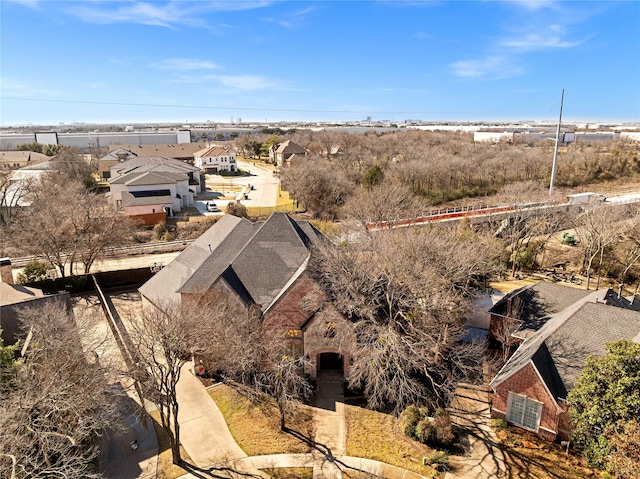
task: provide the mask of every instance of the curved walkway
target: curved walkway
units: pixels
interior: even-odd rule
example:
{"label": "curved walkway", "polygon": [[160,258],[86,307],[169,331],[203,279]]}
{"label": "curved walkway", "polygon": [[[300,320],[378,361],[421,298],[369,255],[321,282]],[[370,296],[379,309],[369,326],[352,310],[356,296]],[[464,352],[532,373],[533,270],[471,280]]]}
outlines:
{"label": "curved walkway", "polygon": [[[178,386],[178,399],[180,406],[181,443],[198,469],[181,477],[185,479],[190,478],[231,477],[268,478],[260,469],[268,468],[310,467],[314,469],[314,479],[325,479],[342,478],[342,471],[359,471],[390,479],[424,479],[421,475],[398,467],[372,460],[344,455],[344,435],[334,446],[335,450],[321,443],[316,442],[316,446],[310,454],[279,454],[248,457],[237,444],[231,435],[223,416],[198,379],[197,379],[185,365]],[[335,401],[335,416],[328,416],[325,412],[331,410],[330,399],[321,395],[318,407],[323,418],[331,417],[336,424],[327,427],[326,434],[330,434],[333,428],[344,431],[344,419],[341,402]],[[316,436],[316,440],[323,438],[323,432]]]}

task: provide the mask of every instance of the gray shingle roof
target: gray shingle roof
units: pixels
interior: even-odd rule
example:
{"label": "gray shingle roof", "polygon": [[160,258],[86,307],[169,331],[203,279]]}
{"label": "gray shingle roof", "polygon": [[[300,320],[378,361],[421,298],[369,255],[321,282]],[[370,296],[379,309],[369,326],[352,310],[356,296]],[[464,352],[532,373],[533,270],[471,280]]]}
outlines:
{"label": "gray shingle roof", "polygon": [[251,223],[247,220],[230,215],[225,215],[190,245],[179,255],[138,289],[142,295],[155,304],[160,305],[166,302],[179,302],[180,298],[178,291],[182,286],[194,273],[227,236],[241,223]]}
{"label": "gray shingle roof", "polygon": [[509,293],[502,298],[489,310],[490,314],[514,318],[522,321],[522,325],[515,336],[525,338],[538,330],[548,321],[550,317],[589,295],[591,292],[567,286],[548,282],[540,282],[520,288]]}
{"label": "gray shingle roof", "polygon": [[284,213],[274,213],[265,222],[256,223],[226,215],[168,265],[140,288],[141,293],[152,301],[170,296],[175,300],[179,300],[179,293],[197,293],[206,291],[220,278],[224,279],[246,303],[256,302],[264,310],[277,299],[283,291],[305,269],[310,253],[311,242],[320,235],[307,221],[296,222]]}
{"label": "gray shingle roof", "polygon": [[265,222],[233,261],[231,266],[254,300],[264,310],[275,300],[286,285],[305,268],[310,254],[309,247],[311,240],[298,224],[287,215],[283,213],[274,213]]}
{"label": "gray shingle roof", "polygon": [[640,313],[634,310],[607,304],[603,302],[611,290],[598,290],[590,294],[554,316],[536,333],[523,343],[491,382],[492,387],[496,387],[531,361],[555,398],[565,398],[583,367],[588,355],[604,355],[606,342],[624,339],[632,339],[640,333]]}

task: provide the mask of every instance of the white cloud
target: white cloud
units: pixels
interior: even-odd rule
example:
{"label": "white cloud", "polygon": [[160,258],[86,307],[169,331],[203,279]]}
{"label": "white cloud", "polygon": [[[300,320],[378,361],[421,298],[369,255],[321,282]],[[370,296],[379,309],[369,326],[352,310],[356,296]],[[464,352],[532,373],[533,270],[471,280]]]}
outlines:
{"label": "white cloud", "polygon": [[491,56],[486,58],[465,60],[455,62],[450,65],[455,75],[464,78],[475,78],[502,79],[520,75],[524,72],[523,68],[513,62],[513,60],[503,56]]}
{"label": "white cloud", "polygon": [[14,77],[1,77],[0,82],[2,95],[8,97],[30,98],[35,97],[58,97],[62,96],[60,92],[49,88],[37,86],[22,78]]}
{"label": "white cloud", "polygon": [[163,70],[209,70],[218,69],[221,67],[212,61],[207,60],[188,58],[170,58],[150,64],[152,67]]}
{"label": "white cloud", "polygon": [[32,8],[36,9],[39,8],[39,0],[2,0],[5,2],[10,3],[14,3],[26,6]]}
{"label": "white cloud", "polygon": [[274,3],[267,0],[241,1],[184,1],[159,2],[149,1],[128,1],[103,3],[99,2],[86,2],[82,4],[75,2],[68,12],[86,22],[99,24],[132,23],[173,28],[179,25],[186,25],[205,28],[209,25],[202,18],[207,13],[223,11],[235,11],[262,8]]}
{"label": "white cloud", "polygon": [[272,88],[280,88],[281,84],[280,83],[265,77],[250,75],[229,75],[227,76],[213,76],[213,78],[217,79],[223,86],[240,90],[250,91],[251,90],[260,90]]}
{"label": "white cloud", "polygon": [[504,0],[510,3],[520,6],[528,10],[534,11],[539,10],[546,8],[552,8],[556,6],[557,2],[556,0]]}
{"label": "white cloud", "polygon": [[413,35],[414,38],[419,39],[429,39],[433,36],[425,32],[419,31],[420,32],[415,32]]}
{"label": "white cloud", "polygon": [[564,49],[578,46],[584,42],[584,40],[576,41],[565,40],[561,31],[561,27],[554,25],[548,29],[548,32],[540,34],[538,33],[532,33],[526,34],[520,38],[516,38],[506,39],[499,42],[500,46],[514,49],[522,52],[549,49]]}

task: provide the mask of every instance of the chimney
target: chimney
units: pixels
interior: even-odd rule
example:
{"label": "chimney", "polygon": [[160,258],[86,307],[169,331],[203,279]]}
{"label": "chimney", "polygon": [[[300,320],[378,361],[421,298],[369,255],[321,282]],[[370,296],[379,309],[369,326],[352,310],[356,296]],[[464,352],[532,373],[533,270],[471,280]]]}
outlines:
{"label": "chimney", "polygon": [[10,284],[14,284],[11,264],[11,260],[7,257],[3,258],[0,258],[0,278],[3,283]]}

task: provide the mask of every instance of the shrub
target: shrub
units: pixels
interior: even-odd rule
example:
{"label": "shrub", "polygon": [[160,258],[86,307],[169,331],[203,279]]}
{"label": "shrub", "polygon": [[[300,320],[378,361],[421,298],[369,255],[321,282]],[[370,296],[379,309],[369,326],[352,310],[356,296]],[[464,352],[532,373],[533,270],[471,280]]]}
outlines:
{"label": "shrub", "polygon": [[416,426],[420,420],[421,416],[420,411],[416,406],[408,406],[401,414],[399,418],[399,422],[400,428],[403,434],[410,437],[415,437],[415,432]]}
{"label": "shrub", "polygon": [[17,283],[21,285],[32,283],[46,279],[47,271],[47,265],[42,262],[33,260],[27,263],[23,269],[21,273],[19,273],[16,279]]}
{"label": "shrub", "polygon": [[508,423],[505,419],[501,418],[496,418],[492,419],[492,424],[495,428],[499,429],[503,429],[507,428]]}
{"label": "shrub", "polygon": [[414,435],[417,440],[425,444],[432,442],[435,436],[435,428],[432,422],[431,418],[425,418],[420,420],[415,427],[415,431]]}
{"label": "shrub", "polygon": [[446,452],[442,451],[436,451],[426,458],[426,462],[434,467],[440,471],[448,469],[449,461],[449,456]]}
{"label": "shrub", "polygon": [[449,447],[454,442],[455,436],[453,432],[453,428],[451,419],[448,413],[443,410],[439,410],[445,413],[439,415],[437,410],[433,426],[435,431],[435,444],[442,447]]}
{"label": "shrub", "polygon": [[235,215],[233,216],[248,218],[248,212],[246,207],[239,201],[233,201],[228,203],[226,210],[226,213],[230,215]]}

